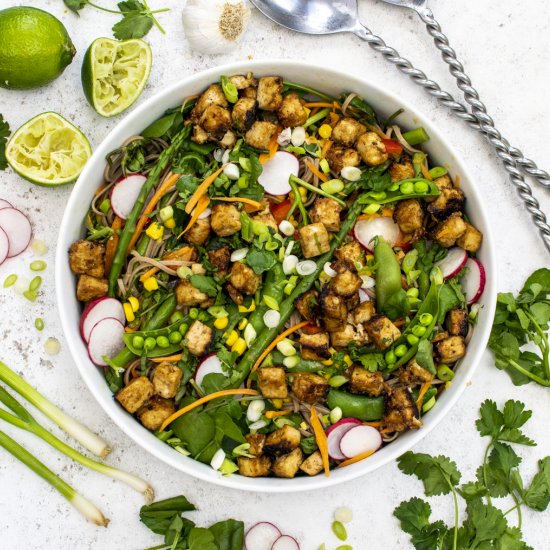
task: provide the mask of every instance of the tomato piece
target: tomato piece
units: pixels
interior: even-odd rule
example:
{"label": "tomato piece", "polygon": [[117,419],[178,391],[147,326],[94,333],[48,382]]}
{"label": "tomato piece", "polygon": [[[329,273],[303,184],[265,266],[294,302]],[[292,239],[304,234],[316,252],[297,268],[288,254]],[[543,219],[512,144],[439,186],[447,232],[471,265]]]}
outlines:
{"label": "tomato piece", "polygon": [[403,149],[402,145],[397,141],[396,140],[388,139],[381,139],[384,144],[387,153],[393,155],[399,155],[402,153]]}
{"label": "tomato piece", "polygon": [[291,202],[289,198],[279,203],[271,204],[271,211],[277,223],[278,224],[285,219],[291,207]]}

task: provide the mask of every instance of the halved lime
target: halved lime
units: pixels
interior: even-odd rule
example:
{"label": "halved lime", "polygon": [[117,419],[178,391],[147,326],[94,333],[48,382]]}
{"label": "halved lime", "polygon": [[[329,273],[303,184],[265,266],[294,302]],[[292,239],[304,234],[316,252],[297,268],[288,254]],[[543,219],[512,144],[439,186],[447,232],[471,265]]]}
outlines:
{"label": "halved lime", "polygon": [[28,121],[15,132],[6,146],[6,159],[13,169],[24,178],[36,184],[47,186],[55,186],[70,183],[76,180],[92,153],[91,147],[87,139],[81,131],[57,113],[47,112],[39,115]]}
{"label": "halved lime", "polygon": [[142,40],[134,39],[118,41],[107,38],[98,38],[89,47],[84,58],[81,75],[83,89],[87,99],[97,113],[105,117],[109,117],[119,114],[131,106],[141,94],[149,76],[152,64],[152,54],[150,46]]}

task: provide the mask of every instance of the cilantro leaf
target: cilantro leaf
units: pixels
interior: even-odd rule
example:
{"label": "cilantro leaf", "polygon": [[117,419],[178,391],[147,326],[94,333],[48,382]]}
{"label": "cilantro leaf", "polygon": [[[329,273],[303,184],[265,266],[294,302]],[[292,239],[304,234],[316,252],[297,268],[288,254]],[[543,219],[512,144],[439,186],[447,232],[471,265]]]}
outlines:
{"label": "cilantro leaf", "polygon": [[246,263],[253,269],[255,273],[259,275],[266,271],[270,270],[277,262],[277,258],[273,252],[262,249],[253,246],[246,255]]}
{"label": "cilantro leaf", "polygon": [[64,4],[72,11],[79,16],[78,11],[88,4],[88,0],[63,0]]}
{"label": "cilantro leaf", "polygon": [[491,400],[485,400],[480,407],[480,417],[476,422],[477,429],[482,436],[490,436],[494,438],[498,435],[504,423],[504,417],[502,412],[498,410],[498,408],[495,402]]}
{"label": "cilantro leaf", "polygon": [[550,503],[550,457],[546,457],[539,461],[539,470],[533,479],[529,487],[523,496],[526,505],[538,511],[544,511]]}
{"label": "cilantro leaf", "polygon": [[500,538],[504,533],[508,527],[507,522],[502,512],[492,505],[484,504],[480,501],[468,502],[467,509],[467,517],[464,523],[464,527],[470,532],[475,535],[471,543],[473,548],[477,547],[481,542],[494,540]]}
{"label": "cilantro leaf", "polygon": [[474,482],[469,482],[462,485],[459,490],[460,495],[467,501],[478,499],[486,495],[488,491],[484,484],[478,481]]}
{"label": "cilantro leaf", "polygon": [[133,12],[125,12],[122,20],[121,20],[112,27],[114,37],[119,40],[124,40],[134,38],[142,38],[150,31],[153,25],[153,20],[151,16],[145,13]]}
{"label": "cilantro leaf", "polygon": [[8,165],[6,160],[5,153],[5,146],[8,138],[10,134],[9,124],[4,120],[3,116],[0,113],[0,170],[6,169]]}
{"label": "cilantro leaf", "polygon": [[393,513],[395,517],[400,520],[402,530],[412,535],[418,533],[430,523],[431,507],[427,502],[417,497],[413,497],[408,501],[403,502],[395,509]]}
{"label": "cilantro leaf", "polygon": [[210,297],[216,297],[218,293],[218,287],[214,279],[210,277],[203,275],[192,275],[188,278],[193,286]]}
{"label": "cilantro leaf", "polygon": [[508,528],[504,534],[497,540],[495,546],[496,550],[534,550],[521,540],[522,536],[521,531],[517,528]]}

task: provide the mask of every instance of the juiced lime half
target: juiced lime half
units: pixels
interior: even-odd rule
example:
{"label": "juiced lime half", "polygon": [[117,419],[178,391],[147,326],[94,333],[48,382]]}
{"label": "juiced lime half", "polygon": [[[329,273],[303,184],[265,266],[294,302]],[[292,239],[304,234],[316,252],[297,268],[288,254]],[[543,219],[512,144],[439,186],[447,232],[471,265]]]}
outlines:
{"label": "juiced lime half", "polygon": [[86,97],[94,109],[102,116],[109,117],[119,114],[131,106],[141,94],[149,76],[152,64],[152,55],[150,46],[142,40],[134,39],[118,41],[107,38],[98,38],[89,47],[84,58],[81,75],[83,88]]}
{"label": "juiced lime half", "polygon": [[91,147],[87,139],[81,131],[57,113],[47,112],[39,115],[28,121],[15,132],[6,146],[6,158],[11,167],[24,178],[36,184],[47,186],[55,186],[70,183],[76,180],[92,153]]}

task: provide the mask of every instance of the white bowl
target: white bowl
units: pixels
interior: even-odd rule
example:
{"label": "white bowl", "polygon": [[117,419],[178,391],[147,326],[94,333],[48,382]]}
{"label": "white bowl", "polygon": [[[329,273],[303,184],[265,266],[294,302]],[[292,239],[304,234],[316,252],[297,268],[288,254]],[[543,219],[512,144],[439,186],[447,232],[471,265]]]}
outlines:
{"label": "white bowl", "polygon": [[[212,483],[243,490],[270,492],[293,492],[323,488],[348,481],[373,471],[404,453],[429,433],[451,409],[472,377],[487,343],[494,313],[496,289],[496,265],[494,255],[494,243],[484,205],[473,179],[453,148],[443,140],[429,119],[403,100],[363,79],[332,69],[289,60],[277,60],[234,63],[201,72],[163,90],[139,106],[118,124],[95,151],[76,183],[67,205],[59,233],[56,262],[56,284],[58,304],[63,328],[71,352],[81,375],[97,401],[118,426],[137,443],[153,455],[182,472]],[[237,475],[224,477],[209,466],[182,455],[158,439],[116,403],[101,372],[89,359],[86,347],[79,334],[80,305],[75,298],[75,278],[69,269],[68,252],[71,243],[82,237],[82,223],[95,191],[102,182],[106,155],[121,144],[129,136],[136,134],[162,115],[166,109],[179,105],[185,97],[199,93],[220,76],[242,73],[253,71],[257,76],[277,74],[288,80],[304,84],[336,96],[343,91],[353,91],[364,97],[383,118],[401,108],[406,109],[398,120],[403,127],[412,128],[423,125],[431,137],[426,147],[431,157],[444,164],[453,176],[460,175],[460,184],[467,197],[467,211],[473,222],[484,233],[484,242],[478,256],[486,268],[487,283],[480,303],[483,307],[464,358],[450,388],[443,393],[432,410],[424,418],[424,425],[419,431],[409,431],[368,459],[342,469],[333,470],[330,476],[301,477],[293,479],[263,478],[248,478]]]}

